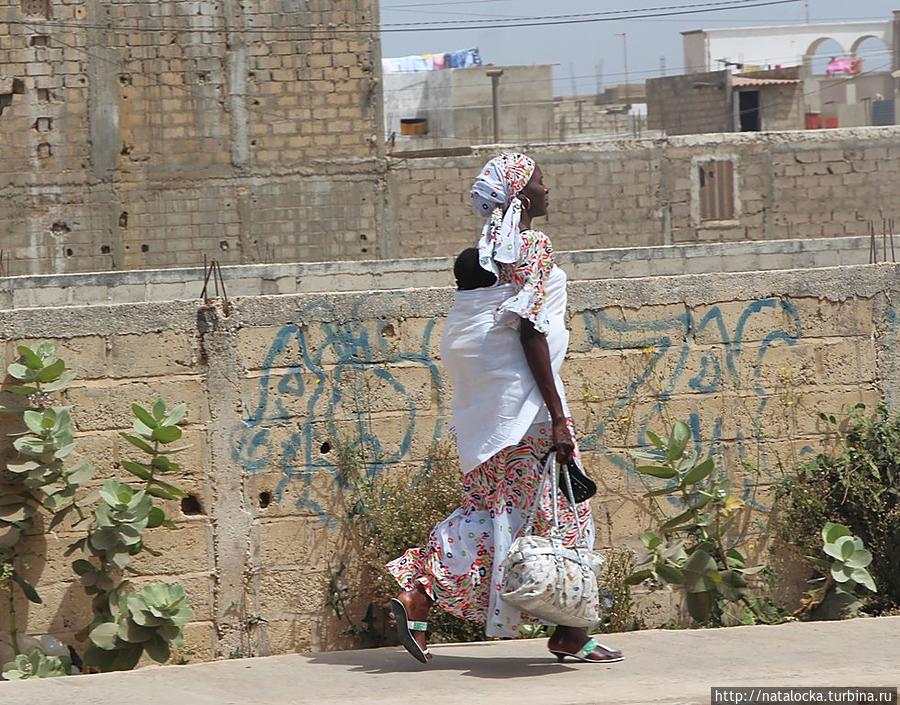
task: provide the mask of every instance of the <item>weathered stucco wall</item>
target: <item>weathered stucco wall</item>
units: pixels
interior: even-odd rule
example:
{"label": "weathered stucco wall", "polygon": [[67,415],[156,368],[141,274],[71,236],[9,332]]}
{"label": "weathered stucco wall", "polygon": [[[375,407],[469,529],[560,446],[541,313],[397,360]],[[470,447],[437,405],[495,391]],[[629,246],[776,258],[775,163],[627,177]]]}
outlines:
{"label": "weathered stucco wall", "polygon": [[[96,481],[117,474],[124,447],[116,432],[128,423],[128,404],[161,395],[190,405],[185,437],[192,443],[180,481],[198,498],[202,514],[179,517],[177,530],[151,529],[149,541],[163,557],[141,556],[135,565],[145,575],[185,581],[198,616],[187,632],[191,658],[323,648],[340,644],[340,628],[325,605],[327,575],[341,560],[335,441],[341,436],[363,438],[369,457],[382,459],[376,470],[420,467],[433,440],[442,433],[452,391],[439,360],[438,341],[453,292],[441,288],[372,293],[308,294],[238,299],[229,314],[185,302],[0,311],[0,333],[10,360],[17,340],[52,337],[79,377],[69,394],[83,454],[90,454],[101,471]],[[849,403],[874,401],[881,391],[896,402],[900,379],[896,350],[900,266],[880,265],[818,270],[572,282],[570,287],[571,345],[564,372],[589,471],[597,478],[596,517],[601,546],[634,545],[647,520],[639,498],[643,490],[624,454],[667,418],[687,418],[754,511],[747,526],[751,536],[759,531],[772,495],[768,477],[748,471],[742,460],[774,467],[776,456],[789,463],[821,445],[823,431],[818,411],[838,413]],[[45,595],[45,605],[27,607],[29,631],[57,633],[68,639],[86,620],[86,603],[61,552],[74,535],[64,526],[56,533],[33,537],[35,549],[49,558],[33,558],[29,571]]]}
{"label": "weathered stucco wall", "polygon": [[359,30],[378,23],[378,4],[369,0],[314,0],[286,3],[279,0],[221,1],[52,0],[3,4],[0,19],[19,23],[0,25],[0,77],[13,78],[20,91],[7,97],[0,118],[0,213],[4,267],[16,274],[130,269],[203,263],[204,254],[226,263],[364,258],[375,253],[381,205],[381,133],[380,48],[377,34]]}
{"label": "weathered stucco wall", "polygon": [[[557,252],[557,260],[572,279],[632,278],[649,276],[825,267],[871,263],[871,239],[867,237],[830,238],[722,243],[696,243],[653,247]],[[387,290],[454,285],[452,273],[453,256],[391,260],[224,266],[221,271],[229,297],[320,292]],[[169,268],[171,269],[10,277],[0,278],[0,309],[200,299],[204,284],[204,270],[200,268]],[[893,246],[880,236],[876,241],[875,262],[893,261]]]}
{"label": "weathered stucco wall", "polygon": [[[869,220],[877,222],[900,214],[900,127],[799,132],[701,135],[562,146],[537,145],[523,148],[539,161],[552,195],[550,216],[536,223],[549,234],[558,250],[664,245],[691,242],[783,239],[867,235]],[[390,204],[386,250],[391,256],[429,256],[454,254],[471,243],[480,226],[468,203],[468,193],[477,170],[494,154],[494,148],[483,148],[464,156],[392,160],[388,180]],[[735,178],[730,190],[735,209],[731,218],[705,219],[701,208],[701,165],[712,160],[731,161]]]}

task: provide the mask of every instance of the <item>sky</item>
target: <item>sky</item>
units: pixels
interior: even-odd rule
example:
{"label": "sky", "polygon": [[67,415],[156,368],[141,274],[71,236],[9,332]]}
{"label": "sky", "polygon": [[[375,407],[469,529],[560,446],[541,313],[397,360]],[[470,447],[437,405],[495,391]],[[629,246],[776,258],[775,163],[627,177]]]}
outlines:
{"label": "sky", "polygon": [[[801,0],[791,4],[702,13],[688,16],[522,28],[382,33],[382,52],[385,58],[479,47],[485,64],[554,64],[555,93],[562,95],[595,93],[600,72],[605,86],[623,81],[624,67],[623,38],[617,34],[626,33],[629,77],[632,82],[661,75],[661,61],[663,56],[668,75],[680,73],[683,62],[681,32],[691,30],[804,22],[807,7],[811,23],[872,19],[889,20],[894,9],[900,9],[900,0]],[[380,0],[382,27],[405,22],[459,21],[486,18],[490,21],[534,16],[633,9],[688,4],[696,0],[503,0]]]}

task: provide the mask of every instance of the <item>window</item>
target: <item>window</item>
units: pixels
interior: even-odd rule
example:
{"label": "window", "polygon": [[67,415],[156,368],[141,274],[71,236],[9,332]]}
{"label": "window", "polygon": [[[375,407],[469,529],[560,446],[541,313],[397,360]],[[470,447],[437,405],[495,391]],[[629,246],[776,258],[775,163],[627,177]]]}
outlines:
{"label": "window", "polygon": [[735,219],[734,168],[734,163],[730,160],[711,160],[698,163],[699,175],[699,221],[723,221]]}
{"label": "window", "polygon": [[737,92],[738,98],[739,118],[738,122],[740,131],[761,131],[760,92],[755,90],[746,90]]}

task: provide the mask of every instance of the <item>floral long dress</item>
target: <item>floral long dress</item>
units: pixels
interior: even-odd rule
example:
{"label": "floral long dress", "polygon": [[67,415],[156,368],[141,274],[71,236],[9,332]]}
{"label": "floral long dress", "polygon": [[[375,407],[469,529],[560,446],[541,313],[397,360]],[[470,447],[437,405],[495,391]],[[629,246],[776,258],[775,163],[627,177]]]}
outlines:
{"label": "floral long dress", "polygon": [[[417,583],[422,585],[440,608],[458,617],[485,625],[487,637],[519,637],[521,625],[538,623],[536,619],[510,606],[500,598],[503,570],[501,564],[514,540],[523,533],[529,512],[534,503],[543,469],[541,462],[553,445],[550,423],[533,424],[519,442],[498,452],[463,476],[463,505],[433,529],[426,547],[413,548],[385,566],[403,589],[412,589]],[[517,295],[502,306],[533,322],[537,330],[545,331],[547,322],[543,308],[546,279],[556,265],[552,246],[547,236],[538,231],[526,231],[521,234],[519,258],[515,264],[501,266],[500,283],[512,283]],[[590,506],[587,502],[573,509],[565,498],[559,497],[558,510],[565,545],[575,545],[580,531],[589,546],[593,546],[594,532]],[[535,524],[535,534],[546,535],[552,522],[549,488],[545,487]],[[574,437],[574,424],[568,419]]]}

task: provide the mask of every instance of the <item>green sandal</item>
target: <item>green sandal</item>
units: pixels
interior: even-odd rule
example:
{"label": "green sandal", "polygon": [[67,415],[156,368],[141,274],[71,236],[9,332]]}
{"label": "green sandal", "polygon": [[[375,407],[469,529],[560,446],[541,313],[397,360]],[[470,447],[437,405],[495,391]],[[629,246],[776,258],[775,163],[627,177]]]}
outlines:
{"label": "green sandal", "polygon": [[393,616],[396,622],[398,639],[407,651],[415,658],[422,663],[427,663],[431,655],[427,647],[423,650],[412,634],[413,631],[426,632],[428,627],[428,623],[423,621],[409,620],[405,606],[399,599],[393,598],[390,603]]}
{"label": "green sandal", "polygon": [[[573,658],[578,661],[598,664],[619,662],[624,660],[624,656],[617,650],[599,643],[594,638],[590,638],[578,652],[574,653],[570,653],[550,650],[557,658],[559,662],[563,662],[566,656]],[[588,659],[588,656],[599,648],[610,654],[617,654],[619,655],[599,660]]]}

